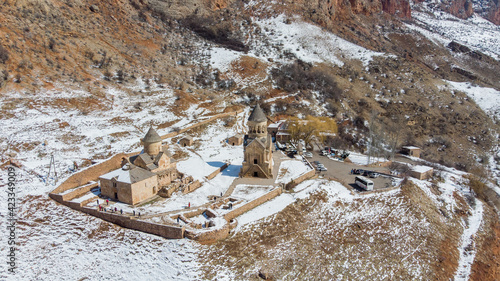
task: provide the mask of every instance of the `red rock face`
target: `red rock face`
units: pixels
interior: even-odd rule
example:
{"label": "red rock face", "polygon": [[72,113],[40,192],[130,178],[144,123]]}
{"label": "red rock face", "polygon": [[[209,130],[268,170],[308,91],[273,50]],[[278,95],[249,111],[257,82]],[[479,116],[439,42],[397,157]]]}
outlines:
{"label": "red rock face", "polygon": [[494,5],[490,6],[490,10],[488,14],[486,16],[487,19],[497,25],[500,25],[500,4],[496,4],[498,5]]}
{"label": "red rock face", "polygon": [[403,18],[411,18],[411,9],[408,1],[406,0],[381,0],[382,6],[382,10],[387,13]]}
{"label": "red rock face", "polygon": [[465,19],[468,18],[473,15],[474,11],[472,3],[470,0],[455,0],[450,3],[451,4],[445,4],[448,6],[443,7],[443,10],[459,18]]}

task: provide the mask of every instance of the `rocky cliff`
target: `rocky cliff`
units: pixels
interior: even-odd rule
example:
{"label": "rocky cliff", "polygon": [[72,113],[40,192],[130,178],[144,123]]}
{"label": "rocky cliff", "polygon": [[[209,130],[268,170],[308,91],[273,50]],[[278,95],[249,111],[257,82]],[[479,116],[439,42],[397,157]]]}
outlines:
{"label": "rocky cliff", "polygon": [[411,10],[409,2],[406,0],[381,0],[382,5],[382,9],[383,11],[392,15],[395,15],[402,18],[411,18]]}

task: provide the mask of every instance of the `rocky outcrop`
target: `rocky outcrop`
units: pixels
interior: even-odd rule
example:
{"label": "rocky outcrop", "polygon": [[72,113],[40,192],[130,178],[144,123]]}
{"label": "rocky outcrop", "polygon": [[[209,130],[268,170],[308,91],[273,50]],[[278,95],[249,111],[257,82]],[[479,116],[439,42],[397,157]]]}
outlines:
{"label": "rocky outcrop", "polygon": [[488,12],[484,15],[488,20],[497,25],[500,25],[500,3],[496,3],[496,4],[492,1]]}
{"label": "rocky outcrop", "polygon": [[409,2],[406,0],[381,0],[382,6],[382,10],[387,13],[397,16],[401,18],[411,18],[411,10]]}
{"label": "rocky outcrop", "polygon": [[464,19],[468,18],[474,14],[473,3],[469,0],[454,0],[452,1],[443,1],[442,4],[442,9],[447,12],[459,18]]}
{"label": "rocky outcrop", "polygon": [[297,1],[289,0],[284,0],[282,3],[288,7],[293,7],[292,10],[302,11],[315,22],[322,23],[327,19],[332,20],[339,21],[352,19],[356,15],[363,15],[367,16],[384,12],[404,18],[411,18],[411,10],[408,0],[313,0],[309,1],[301,0]]}

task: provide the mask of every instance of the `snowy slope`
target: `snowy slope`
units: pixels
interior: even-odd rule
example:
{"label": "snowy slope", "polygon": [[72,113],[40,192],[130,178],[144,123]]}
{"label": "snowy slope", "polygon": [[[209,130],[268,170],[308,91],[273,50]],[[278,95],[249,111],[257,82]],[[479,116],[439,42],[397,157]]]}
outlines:
{"label": "snowy slope", "polygon": [[[412,18],[415,19],[416,24],[407,24],[408,27],[419,30],[425,36],[435,42],[440,42],[446,45],[452,41],[456,41],[462,44],[485,53],[497,59],[500,57],[500,26],[497,26],[485,19],[475,14],[471,18],[464,20],[460,19],[442,11],[437,8],[433,8],[430,4],[425,2],[418,4],[414,4],[412,12]],[[416,6],[420,9],[415,9]]]}

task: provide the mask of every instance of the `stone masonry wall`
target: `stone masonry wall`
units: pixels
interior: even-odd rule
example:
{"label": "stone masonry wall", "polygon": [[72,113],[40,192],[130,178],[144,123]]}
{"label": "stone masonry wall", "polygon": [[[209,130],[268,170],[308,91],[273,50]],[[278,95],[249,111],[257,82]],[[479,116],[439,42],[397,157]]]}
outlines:
{"label": "stone masonry wall", "polygon": [[302,175],[286,184],[286,189],[287,189],[304,181],[312,177],[316,174],[316,172],[313,168],[313,170],[311,170]]}
{"label": "stone masonry wall", "polygon": [[181,227],[159,224],[138,220],[134,218],[113,213],[99,211],[93,208],[83,207],[81,203],[63,201],[62,204],[76,210],[99,218],[126,228],[136,230],[170,239],[179,239],[184,238],[185,227]]}
{"label": "stone masonry wall", "polygon": [[126,154],[120,153],[98,164],[89,167],[72,175],[51,192],[51,194],[58,194],[70,189],[80,186],[84,185],[91,181],[98,181],[98,177],[104,174],[117,169],[121,167],[122,158],[126,158],[128,156]]}
{"label": "stone masonry wall", "polygon": [[240,207],[224,215],[224,219],[229,222],[229,221],[254,208],[282,194],[282,188],[278,187],[264,195],[247,203]]}
{"label": "stone masonry wall", "polygon": [[229,235],[230,228],[228,224],[227,224],[220,228],[209,231],[205,231],[197,233],[186,231],[185,237],[194,240],[200,243],[205,244],[212,243],[225,238]]}
{"label": "stone masonry wall", "polygon": [[209,175],[207,177],[208,180],[210,180],[214,178],[215,177],[229,166],[229,165],[230,164],[226,163],[217,170],[213,172]]}
{"label": "stone masonry wall", "polygon": [[73,199],[81,196],[93,189],[93,188],[98,187],[98,183],[96,182],[94,183],[88,184],[74,190],[66,194],[61,195],[63,201],[69,201]]}
{"label": "stone masonry wall", "polygon": [[189,184],[184,188],[183,193],[184,194],[190,193],[191,192],[197,189],[202,185],[200,181],[198,180],[195,181]]}

